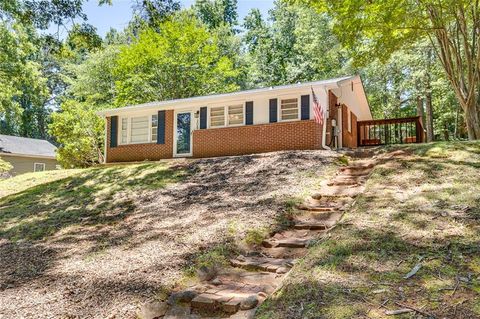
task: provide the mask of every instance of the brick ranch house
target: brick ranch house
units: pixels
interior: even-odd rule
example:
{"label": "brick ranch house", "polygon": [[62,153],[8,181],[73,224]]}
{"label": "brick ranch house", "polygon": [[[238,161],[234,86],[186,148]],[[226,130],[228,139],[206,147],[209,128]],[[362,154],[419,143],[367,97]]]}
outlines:
{"label": "brick ranch house", "polygon": [[[106,110],[98,113],[106,119],[106,134],[105,159],[106,163],[165,159],[176,157],[209,157],[248,154],[284,150],[300,150],[337,148],[344,147],[355,148],[359,143],[357,121],[371,121],[372,117],[362,81],[358,75],[328,80],[257,89],[224,94],[212,95],[149,103]],[[314,121],[312,89],[320,103],[326,110],[326,119],[323,126]]]}

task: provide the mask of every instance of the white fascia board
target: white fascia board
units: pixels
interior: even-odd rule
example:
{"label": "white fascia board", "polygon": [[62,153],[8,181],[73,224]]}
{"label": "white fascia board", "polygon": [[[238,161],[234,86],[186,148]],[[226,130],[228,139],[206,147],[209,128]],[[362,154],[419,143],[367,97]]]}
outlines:
{"label": "white fascia board", "polygon": [[303,83],[258,89],[213,95],[200,96],[189,98],[166,101],[159,101],[105,110],[97,112],[97,114],[104,117],[123,114],[133,112],[159,110],[175,109],[178,107],[185,107],[186,103],[190,107],[196,107],[203,106],[206,104],[225,102],[226,103],[233,101],[244,100],[249,100],[253,98],[260,98],[263,96],[270,96],[274,93],[280,95],[292,93],[299,89],[307,89],[312,86],[323,86],[328,89],[338,87],[341,82],[356,78],[353,76],[349,76],[340,78],[321,81],[318,81]]}

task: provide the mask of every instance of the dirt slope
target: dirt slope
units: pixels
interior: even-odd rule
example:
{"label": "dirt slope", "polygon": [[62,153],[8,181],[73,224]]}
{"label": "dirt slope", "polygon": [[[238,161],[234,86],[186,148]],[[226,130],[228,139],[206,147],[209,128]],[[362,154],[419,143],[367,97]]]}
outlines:
{"label": "dirt slope", "polygon": [[1,318],[134,318],[139,303],[169,288],[182,277],[199,252],[222,246],[227,241],[244,237],[246,229],[272,226],[285,208],[285,201],[292,197],[301,196],[323,179],[324,175],[335,170],[330,168],[337,155],[324,151],[305,151],[301,152],[280,152],[261,155],[185,161],[176,161],[160,164],[141,164],[90,169],[67,178],[35,186],[0,199],[0,314]]}

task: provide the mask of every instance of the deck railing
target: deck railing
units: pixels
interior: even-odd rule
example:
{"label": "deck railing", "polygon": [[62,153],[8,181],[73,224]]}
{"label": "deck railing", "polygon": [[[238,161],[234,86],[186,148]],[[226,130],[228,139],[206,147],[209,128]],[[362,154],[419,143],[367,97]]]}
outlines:
{"label": "deck railing", "polygon": [[424,138],[424,131],[420,117],[411,117],[407,118],[387,119],[378,120],[360,121],[357,122],[357,130],[358,146],[364,146],[382,145],[393,144],[423,143]]}

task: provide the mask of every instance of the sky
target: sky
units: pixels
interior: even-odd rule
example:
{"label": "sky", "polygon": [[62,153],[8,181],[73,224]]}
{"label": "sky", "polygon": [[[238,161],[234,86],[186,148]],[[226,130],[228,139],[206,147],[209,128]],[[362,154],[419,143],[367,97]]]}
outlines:
{"label": "sky", "polygon": [[[105,5],[100,7],[97,5],[98,1],[96,0],[90,0],[83,5],[83,8],[88,18],[87,22],[97,28],[97,33],[103,37],[109,30],[112,27],[116,29],[121,30],[126,27],[132,16],[132,0],[113,0],[111,6],[107,6]],[[259,8],[264,17],[273,6],[273,0],[238,0],[238,6],[239,22],[243,21],[244,18],[252,8]],[[189,8],[194,2],[194,0],[180,0],[181,4],[183,8]]]}

